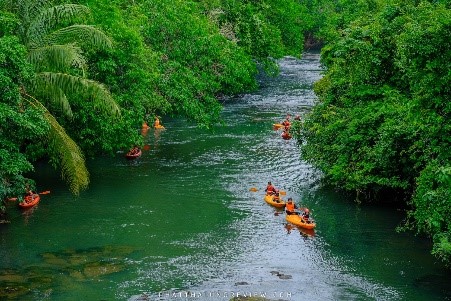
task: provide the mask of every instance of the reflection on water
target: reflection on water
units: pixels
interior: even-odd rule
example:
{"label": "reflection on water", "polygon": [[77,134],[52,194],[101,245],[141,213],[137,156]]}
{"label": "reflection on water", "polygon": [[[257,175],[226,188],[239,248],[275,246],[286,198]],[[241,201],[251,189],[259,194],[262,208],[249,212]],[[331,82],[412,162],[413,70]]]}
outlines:
{"label": "reflection on water", "polygon": [[[10,210],[12,224],[0,227],[0,277],[1,297],[19,300],[79,300],[81,295],[85,300],[228,300],[235,294],[257,293],[272,299],[297,300],[450,300],[449,275],[429,254],[430,244],[408,233],[400,234],[393,231],[403,216],[389,208],[373,207],[359,207],[350,200],[318,185],[319,173],[300,159],[296,140],[281,140],[280,133],[272,129],[272,124],[282,121],[286,114],[305,116],[316,101],[310,86],[321,76],[317,54],[306,54],[302,60],[287,58],[281,61],[281,75],[277,78],[261,78],[262,88],[258,92],[226,100],[223,116],[226,125],[207,132],[181,120],[164,119],[166,131],[150,130],[143,134],[149,147],[138,160],[126,161],[122,152],[114,158],[99,158],[88,162],[92,177],[90,189],[77,198],[71,196],[59,179],[59,175],[47,166],[38,166],[39,186],[53,189],[25,221],[19,210]],[[263,202],[264,189],[269,180],[300,205],[309,207],[318,225],[314,231],[298,228],[286,222],[284,213]],[[259,191],[248,191],[255,186]]]}

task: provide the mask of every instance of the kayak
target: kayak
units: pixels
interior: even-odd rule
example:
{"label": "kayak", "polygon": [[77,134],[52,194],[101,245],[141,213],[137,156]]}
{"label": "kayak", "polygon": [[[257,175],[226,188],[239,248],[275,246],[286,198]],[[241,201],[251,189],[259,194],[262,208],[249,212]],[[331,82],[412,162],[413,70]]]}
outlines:
{"label": "kayak", "polygon": [[35,195],[29,196],[31,195],[25,196],[24,201],[19,203],[19,206],[23,208],[29,208],[34,206],[39,203],[40,199],[40,196],[37,194],[33,194]]}
{"label": "kayak", "polygon": [[292,137],[289,133],[285,132],[283,132],[281,136],[282,136],[283,139],[288,140],[292,138]]}
{"label": "kayak", "polygon": [[127,159],[135,159],[141,156],[142,152],[140,148],[139,151],[137,153],[133,154],[132,154],[129,152],[125,155]]}
{"label": "kayak", "polygon": [[295,214],[289,215],[287,214],[286,216],[286,220],[291,223],[297,226],[307,229],[313,229],[316,227],[316,223],[312,222],[310,223],[305,222],[305,220],[299,215]]}
{"label": "kayak", "polygon": [[273,128],[274,130],[278,130],[283,127],[285,126],[279,123],[275,123],[274,125],[273,123]]}
{"label": "kayak", "polygon": [[161,125],[155,125],[154,128],[157,129],[165,129],[165,127]]}
{"label": "kayak", "polygon": [[264,199],[267,204],[268,202],[268,204],[278,208],[282,208],[285,207],[285,202],[281,199],[280,198],[280,202],[273,201],[274,197],[273,195],[265,195]]}

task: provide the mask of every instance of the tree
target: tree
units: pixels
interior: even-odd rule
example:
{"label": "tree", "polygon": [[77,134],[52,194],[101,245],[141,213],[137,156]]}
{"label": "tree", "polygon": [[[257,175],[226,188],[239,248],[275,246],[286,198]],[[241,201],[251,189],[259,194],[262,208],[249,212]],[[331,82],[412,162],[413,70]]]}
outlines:
{"label": "tree", "polygon": [[63,116],[70,118],[73,114],[71,108],[69,99],[74,95],[81,97],[87,101],[91,101],[95,110],[99,109],[111,115],[120,115],[120,109],[105,86],[95,81],[87,79],[85,75],[87,66],[81,47],[85,45],[102,48],[111,47],[111,40],[94,26],[79,24],[88,20],[89,10],[86,6],[71,4],[52,5],[51,1],[45,0],[21,0],[4,2],[4,7],[18,16],[20,20],[16,33],[27,50],[27,57],[34,69],[35,75],[23,84],[22,95],[29,105],[36,107],[43,112],[43,116],[50,126],[48,138],[49,144],[47,150],[52,162],[61,168],[62,176],[68,183],[72,192],[76,194],[87,187],[89,180],[89,174],[86,168],[82,152],[75,142],[69,137],[64,129],[57,120]]}
{"label": "tree", "polygon": [[[0,200],[12,195],[19,195],[25,193],[25,189],[26,185],[33,189],[34,183],[30,180],[25,178],[22,174],[34,170],[26,151],[22,151],[30,141],[44,137],[48,132],[48,126],[43,117],[43,113],[40,109],[33,106],[27,106],[24,102],[20,94],[21,85],[32,77],[33,73],[31,67],[28,63],[26,57],[26,50],[17,37],[4,33],[0,37],[0,148]],[[0,16],[6,16],[1,11]]]}
{"label": "tree", "polygon": [[434,242],[433,253],[449,263],[451,256],[451,224],[448,217],[451,213],[450,190],[450,148],[451,116],[450,95],[451,45],[448,40],[451,33],[451,12],[445,5],[423,1],[404,1],[407,3],[387,5],[371,17],[366,16],[353,21],[337,34],[337,39],[328,43],[322,50],[322,61],[327,68],[324,77],[314,85],[320,101],[302,126],[299,137],[303,157],[321,169],[329,182],[345,190],[353,191],[371,201],[385,200],[390,196],[399,196],[411,206],[407,214],[406,228],[415,229],[432,237]]}

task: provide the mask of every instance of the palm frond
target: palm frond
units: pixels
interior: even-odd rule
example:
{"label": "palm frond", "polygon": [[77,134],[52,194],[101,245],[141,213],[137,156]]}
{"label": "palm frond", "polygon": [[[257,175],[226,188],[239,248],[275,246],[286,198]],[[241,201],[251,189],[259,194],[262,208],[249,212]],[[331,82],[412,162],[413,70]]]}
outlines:
{"label": "palm frond", "polygon": [[28,54],[29,62],[34,65],[35,69],[38,71],[44,70],[51,71],[58,71],[62,72],[66,71],[71,67],[75,67],[82,70],[84,76],[86,65],[86,60],[82,53],[81,48],[73,44],[66,44],[64,45],[53,45],[32,49],[31,48]]}
{"label": "palm frond", "polygon": [[41,79],[38,79],[44,81],[49,85],[58,87],[66,94],[79,93],[91,98],[94,102],[95,107],[111,115],[120,116],[120,109],[105,86],[95,81],[72,75],[62,73],[40,72],[35,76]]}
{"label": "palm frond", "polygon": [[29,16],[31,20],[35,18],[40,14],[42,10],[51,6],[51,1],[47,0],[31,0],[33,1],[27,0],[23,1],[23,0],[19,2],[23,2],[27,3],[27,11]]}
{"label": "palm frond", "polygon": [[83,153],[76,143],[69,137],[62,126],[57,121],[53,115],[47,110],[43,104],[29,94],[23,93],[26,98],[31,99],[30,104],[42,110],[43,116],[50,126],[48,141],[49,141],[47,151],[53,161],[60,166],[62,178],[67,182],[72,193],[77,195],[89,185],[89,173],[86,167]]}
{"label": "palm frond", "polygon": [[58,44],[65,44],[74,42],[80,45],[87,45],[101,49],[111,48],[112,42],[107,35],[106,35],[100,30],[93,26],[89,25],[72,25],[52,32],[47,35],[42,41],[45,45]]}
{"label": "palm frond", "polygon": [[27,19],[27,20],[35,18],[41,11],[43,9],[50,6],[49,0],[0,0],[0,9],[3,9],[17,13],[23,19]]}
{"label": "palm frond", "polygon": [[89,183],[89,173],[86,167],[84,157],[79,147],[67,134],[64,129],[50,113],[46,110],[44,116],[50,125],[49,146],[48,151],[54,161],[60,166],[62,178],[67,182],[72,193],[78,195],[80,191],[86,189]]}
{"label": "palm frond", "polygon": [[26,35],[27,41],[33,45],[43,46],[42,39],[61,24],[73,23],[82,19],[87,19],[90,13],[89,8],[83,5],[71,4],[62,4],[43,9],[41,8],[38,15],[29,20],[30,23]]}
{"label": "palm frond", "polygon": [[55,107],[60,108],[63,114],[70,118],[74,117],[73,116],[72,110],[69,102],[64,91],[57,86],[53,85],[45,80],[44,78],[36,76],[31,82],[28,87],[30,91],[36,96],[40,98],[46,99]]}
{"label": "palm frond", "polygon": [[48,0],[19,0],[17,5],[20,5],[20,9],[24,14],[29,22],[34,19],[41,13],[43,9],[50,7],[51,7],[51,2]]}

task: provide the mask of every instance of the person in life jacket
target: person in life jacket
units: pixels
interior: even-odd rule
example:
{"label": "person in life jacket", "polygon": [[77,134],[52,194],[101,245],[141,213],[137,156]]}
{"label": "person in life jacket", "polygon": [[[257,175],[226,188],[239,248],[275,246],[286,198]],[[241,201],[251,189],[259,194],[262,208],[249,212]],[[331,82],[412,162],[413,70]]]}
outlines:
{"label": "person in life jacket", "polygon": [[270,195],[274,194],[276,189],[275,188],[270,181],[269,181],[267,186],[265,190],[266,194],[269,195]]}
{"label": "person in life jacket", "polygon": [[161,127],[160,120],[158,116],[155,116],[155,120],[153,125],[155,129],[156,128],[160,128]]}
{"label": "person in life jacket", "polygon": [[291,123],[288,119],[287,119],[283,121],[282,124],[284,127],[287,132],[290,128],[291,124]]}
{"label": "person in life jacket", "polygon": [[302,212],[302,217],[306,223],[311,223],[309,213],[309,209],[307,208],[306,207],[303,213]]}
{"label": "person in life jacket", "polygon": [[279,190],[277,189],[275,189],[273,201],[278,202],[276,203],[280,203],[280,197]]}
{"label": "person in life jacket", "polygon": [[298,214],[295,210],[298,208],[294,202],[293,201],[291,197],[289,198],[288,199],[285,208],[288,215]]}
{"label": "person in life jacket", "polygon": [[281,137],[286,140],[292,139],[291,138],[291,136],[288,130],[286,129],[284,129],[282,134]]}
{"label": "person in life jacket", "polygon": [[27,186],[25,190],[26,190],[26,194],[23,200],[24,201],[26,202],[24,203],[28,203],[32,202],[35,197],[36,194]]}
{"label": "person in life jacket", "polygon": [[129,150],[128,155],[134,155],[138,153],[139,151],[138,145],[137,147],[136,145],[131,149]]}

